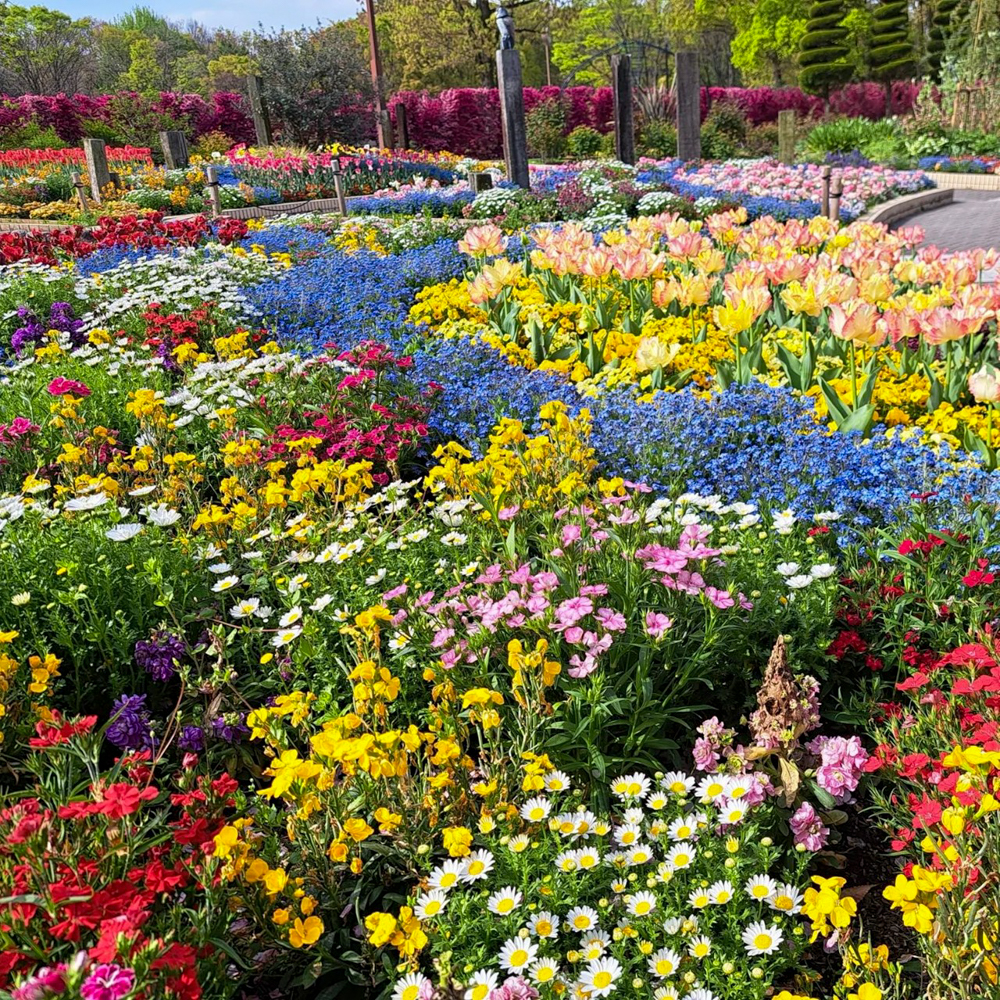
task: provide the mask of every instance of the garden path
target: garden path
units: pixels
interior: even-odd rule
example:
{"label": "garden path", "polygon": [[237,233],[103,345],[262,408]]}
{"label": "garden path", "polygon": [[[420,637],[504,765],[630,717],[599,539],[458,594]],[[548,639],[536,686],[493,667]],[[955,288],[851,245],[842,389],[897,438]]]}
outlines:
{"label": "garden path", "polygon": [[1000,193],[992,191],[956,190],[953,203],[908,217],[893,224],[893,228],[908,225],[920,225],[926,231],[926,242],[954,251],[966,250],[981,247],[1000,248]]}

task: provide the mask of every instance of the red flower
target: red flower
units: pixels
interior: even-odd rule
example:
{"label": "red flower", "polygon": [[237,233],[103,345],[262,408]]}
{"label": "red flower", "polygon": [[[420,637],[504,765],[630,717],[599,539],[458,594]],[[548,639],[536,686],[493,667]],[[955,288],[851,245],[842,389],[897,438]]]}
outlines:
{"label": "red flower", "polygon": [[967,586],[971,588],[992,584],[996,578],[993,573],[980,570],[973,570],[968,573],[962,578],[962,582]]}

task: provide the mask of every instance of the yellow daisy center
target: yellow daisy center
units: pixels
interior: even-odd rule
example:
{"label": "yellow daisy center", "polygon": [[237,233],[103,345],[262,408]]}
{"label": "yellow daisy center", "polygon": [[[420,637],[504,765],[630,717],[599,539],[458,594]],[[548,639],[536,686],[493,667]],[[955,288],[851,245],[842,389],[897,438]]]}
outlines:
{"label": "yellow daisy center", "polygon": [[401,995],[401,1000],[417,1000],[420,990],[419,986],[415,984],[411,984],[405,988]]}
{"label": "yellow daisy center", "polygon": [[528,961],[528,952],[523,949],[517,949],[511,954],[509,962],[510,965],[516,968],[522,967]]}
{"label": "yellow daisy center", "polygon": [[772,943],[772,939],[770,935],[766,933],[760,933],[754,936],[754,948],[762,950],[769,948]]}
{"label": "yellow daisy center", "polygon": [[601,971],[596,974],[593,979],[593,984],[595,988],[602,989],[607,987],[612,981],[611,973],[606,971]]}

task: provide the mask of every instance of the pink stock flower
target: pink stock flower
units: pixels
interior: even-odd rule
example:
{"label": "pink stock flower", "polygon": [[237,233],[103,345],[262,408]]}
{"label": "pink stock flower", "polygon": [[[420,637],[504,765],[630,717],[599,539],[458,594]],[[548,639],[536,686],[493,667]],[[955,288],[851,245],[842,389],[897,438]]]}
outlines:
{"label": "pink stock flower", "polygon": [[66,990],[65,965],[61,965],[55,968],[43,968],[11,993],[12,1000],[42,1000],[62,994]]}
{"label": "pink stock flower", "polygon": [[789,822],[794,836],[795,845],[802,845],[808,852],[819,852],[826,844],[830,831],[822,822],[818,814],[810,802],[803,802],[791,818]]}

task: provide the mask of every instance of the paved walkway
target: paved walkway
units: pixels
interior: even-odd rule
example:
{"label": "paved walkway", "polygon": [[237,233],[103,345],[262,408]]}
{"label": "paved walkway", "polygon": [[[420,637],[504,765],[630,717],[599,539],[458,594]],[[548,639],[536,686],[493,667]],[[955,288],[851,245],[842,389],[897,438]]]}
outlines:
{"label": "paved walkway", "polygon": [[966,250],[981,247],[1000,248],[1000,191],[955,190],[954,203],[919,213],[894,223],[892,228],[909,225],[918,225],[924,228],[927,242],[952,251]]}

